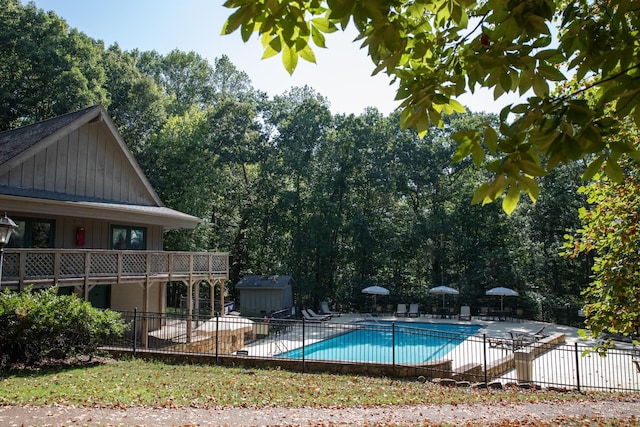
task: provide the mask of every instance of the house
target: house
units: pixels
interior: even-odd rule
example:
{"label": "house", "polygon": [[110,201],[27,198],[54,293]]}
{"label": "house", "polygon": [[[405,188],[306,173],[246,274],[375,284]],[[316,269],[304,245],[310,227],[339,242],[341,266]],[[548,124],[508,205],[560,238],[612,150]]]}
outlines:
{"label": "house", "polygon": [[239,292],[240,311],[243,315],[250,316],[264,315],[273,312],[277,312],[286,309],[290,309],[293,305],[293,288],[295,281],[292,276],[284,275],[285,276],[274,275],[270,276],[246,275],[236,284],[236,288]]}
{"label": "house", "polygon": [[181,281],[186,283],[189,295],[196,294],[194,300],[198,302],[197,284],[205,281],[213,287],[218,283],[221,291],[228,276],[228,253],[163,251],[163,234],[166,230],[195,228],[200,222],[199,218],[165,207],[147,179],[104,108],[98,105],[28,126],[0,133],[0,213],[6,213],[18,226],[4,250],[0,287],[19,291],[28,286],[39,288],[58,285],[62,292],[76,294],[98,307],[120,310],[139,310],[147,312],[166,312],[166,282]]}

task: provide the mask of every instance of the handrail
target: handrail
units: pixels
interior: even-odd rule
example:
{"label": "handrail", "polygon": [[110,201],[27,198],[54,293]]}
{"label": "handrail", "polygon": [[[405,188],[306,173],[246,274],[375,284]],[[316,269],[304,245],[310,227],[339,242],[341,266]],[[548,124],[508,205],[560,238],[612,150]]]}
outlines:
{"label": "handrail", "polygon": [[22,289],[27,285],[38,287],[49,286],[53,284],[60,286],[71,286],[110,282],[116,283],[137,282],[148,280],[160,281],[210,279],[228,278],[229,254],[225,252],[140,251],[124,250],[80,249],[5,249],[3,259],[1,288]]}

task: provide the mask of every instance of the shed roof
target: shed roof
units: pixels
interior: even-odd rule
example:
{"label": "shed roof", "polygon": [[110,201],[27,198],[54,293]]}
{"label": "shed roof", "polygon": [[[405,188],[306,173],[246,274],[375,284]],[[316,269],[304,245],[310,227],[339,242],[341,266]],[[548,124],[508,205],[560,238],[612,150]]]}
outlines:
{"label": "shed roof", "polygon": [[246,275],[236,284],[236,289],[281,289],[295,284],[295,281],[291,275],[274,275],[270,276],[250,275]]}

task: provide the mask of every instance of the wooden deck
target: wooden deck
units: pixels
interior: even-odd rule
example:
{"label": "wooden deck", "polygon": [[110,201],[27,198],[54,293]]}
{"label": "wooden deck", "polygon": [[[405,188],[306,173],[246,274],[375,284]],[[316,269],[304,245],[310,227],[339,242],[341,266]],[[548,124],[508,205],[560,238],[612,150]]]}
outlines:
{"label": "wooden deck", "polygon": [[8,249],[4,251],[1,282],[2,289],[22,290],[31,284],[35,288],[39,288],[57,285],[61,287],[72,286],[84,286],[102,283],[110,283],[114,284],[177,281],[192,283],[198,280],[214,281],[228,278],[229,253],[191,252],[100,250],[76,249]]}

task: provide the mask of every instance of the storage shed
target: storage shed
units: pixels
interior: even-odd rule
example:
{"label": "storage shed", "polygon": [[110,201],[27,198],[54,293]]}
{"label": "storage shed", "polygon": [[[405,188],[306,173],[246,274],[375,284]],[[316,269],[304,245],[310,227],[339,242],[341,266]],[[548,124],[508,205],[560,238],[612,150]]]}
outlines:
{"label": "storage shed", "polygon": [[236,284],[236,289],[239,293],[240,311],[242,315],[249,316],[257,316],[271,313],[273,311],[278,311],[293,307],[293,288],[295,281],[292,276],[281,276],[277,275],[269,276],[249,275],[244,277]]}

